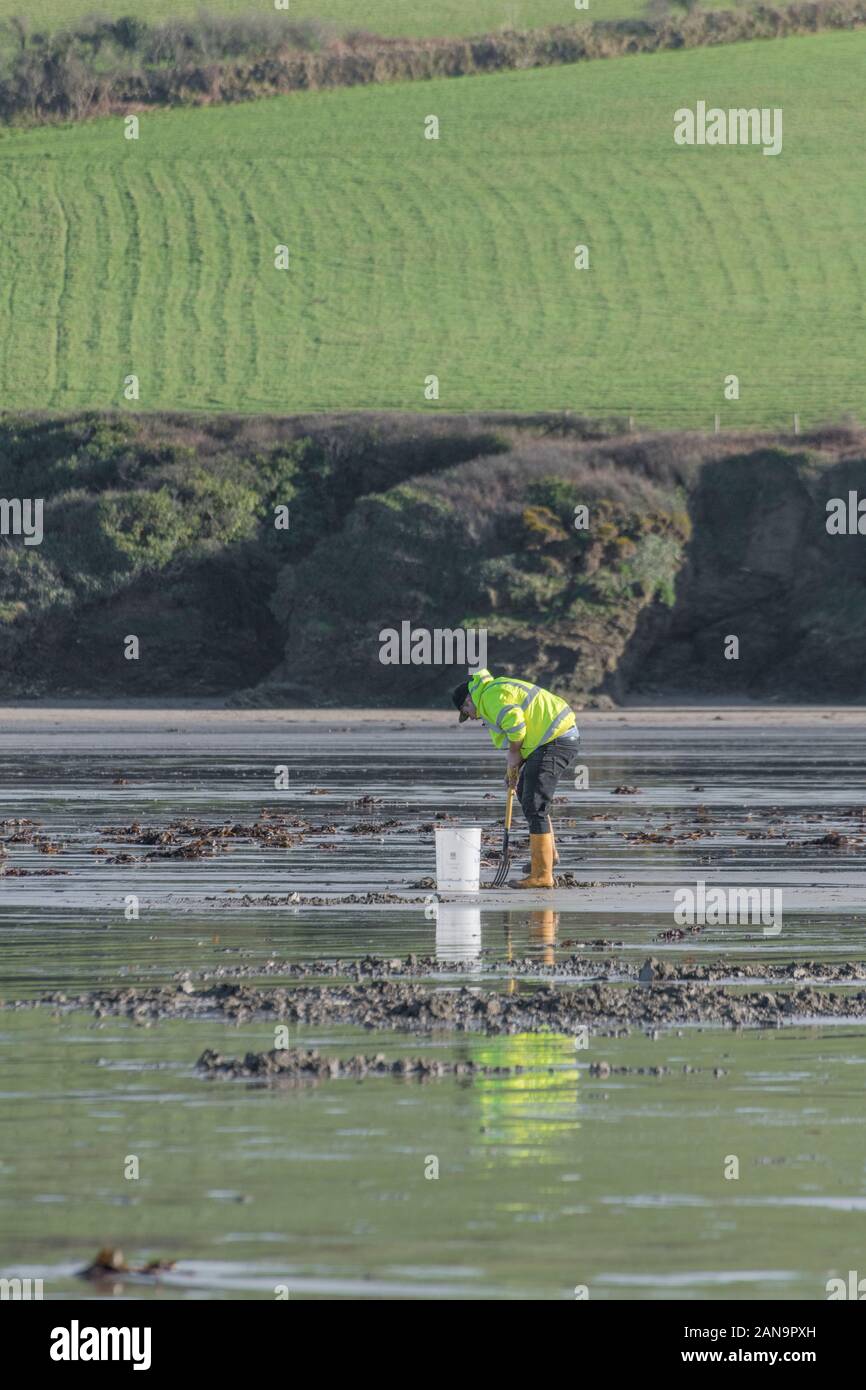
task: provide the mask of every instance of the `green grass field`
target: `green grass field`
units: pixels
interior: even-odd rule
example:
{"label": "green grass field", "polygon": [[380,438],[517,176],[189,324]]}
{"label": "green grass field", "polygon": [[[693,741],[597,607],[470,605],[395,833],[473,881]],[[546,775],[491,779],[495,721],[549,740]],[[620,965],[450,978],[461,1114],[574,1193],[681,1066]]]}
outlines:
{"label": "green grass field", "polygon": [[[4,133],[0,139],[0,405],[6,409],[123,406],[123,377],[140,377],[140,407],[282,412],[331,408],[540,409],[634,413],[639,422],[707,427],[718,410],[724,425],[786,424],[797,410],[806,424],[866,408],[866,272],[862,254],[866,191],[857,154],[863,142],[862,80],[866,33],[842,33],[491,76],[293,95],[246,105],[145,114],[138,143],[123,139],[123,120]],[[674,110],[701,98],[720,105],[784,108],[782,155],[767,159],[758,148],[678,148],[672,139]],[[741,400],[724,401],[723,377],[739,375]],[[441,118],[439,142],[421,136],[428,112]],[[590,246],[590,270],[573,269],[575,244]],[[290,270],[273,269],[277,243],[290,246]],[[427,374],[441,379],[439,403],[424,401]]]}
{"label": "green grass field", "polygon": [[[589,9],[577,11],[573,0],[433,0],[366,0],[362,6],[355,0],[290,0],[287,19],[315,18],[386,35],[429,36],[483,33],[502,26],[531,27],[643,15],[646,0],[589,0]],[[202,9],[216,14],[274,13],[273,0],[161,0],[40,0],[36,12],[23,0],[0,0],[0,20],[30,13],[32,28],[57,28],[91,14],[130,15],[153,22],[169,17],[194,15]],[[707,0],[703,8],[728,8],[723,0]]]}

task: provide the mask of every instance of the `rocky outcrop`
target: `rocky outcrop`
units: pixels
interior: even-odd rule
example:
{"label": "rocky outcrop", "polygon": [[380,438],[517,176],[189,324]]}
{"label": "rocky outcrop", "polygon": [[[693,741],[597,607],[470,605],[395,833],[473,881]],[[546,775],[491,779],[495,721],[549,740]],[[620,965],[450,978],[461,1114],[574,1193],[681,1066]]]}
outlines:
{"label": "rocky outcrop", "polygon": [[[52,695],[104,698],[214,696],[260,705],[440,706],[470,664],[515,671],[552,686],[581,707],[612,703],[636,694],[856,701],[866,696],[866,535],[859,534],[858,498],[866,498],[866,437],[859,430],[828,430],[808,436],[634,434],[567,416],[339,416],[272,418],[88,415],[75,417],[7,417],[0,424],[0,478],[6,534],[0,553],[0,694],[4,699]],[[41,541],[14,533],[14,498],[44,500]],[[828,505],[836,497],[854,523],[841,534],[828,530]],[[139,658],[125,658],[128,636],[138,637]]]}

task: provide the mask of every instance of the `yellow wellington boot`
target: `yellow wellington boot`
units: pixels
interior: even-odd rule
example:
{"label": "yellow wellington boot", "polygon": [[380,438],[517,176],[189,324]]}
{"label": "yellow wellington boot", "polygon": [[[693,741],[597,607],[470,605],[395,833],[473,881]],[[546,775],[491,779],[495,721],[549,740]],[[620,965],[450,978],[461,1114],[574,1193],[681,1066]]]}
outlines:
{"label": "yellow wellington boot", "polygon": [[553,888],[553,838],[551,834],[530,834],[531,868],[529,876],[516,882],[511,886],[522,889],[545,888]]}
{"label": "yellow wellington boot", "polygon": [[[551,818],[548,817],[550,828],[550,833],[553,850],[553,864],[554,868],[559,864],[560,858],[556,844]],[[525,872],[529,873],[532,869],[532,864],[527,862],[523,866]]]}

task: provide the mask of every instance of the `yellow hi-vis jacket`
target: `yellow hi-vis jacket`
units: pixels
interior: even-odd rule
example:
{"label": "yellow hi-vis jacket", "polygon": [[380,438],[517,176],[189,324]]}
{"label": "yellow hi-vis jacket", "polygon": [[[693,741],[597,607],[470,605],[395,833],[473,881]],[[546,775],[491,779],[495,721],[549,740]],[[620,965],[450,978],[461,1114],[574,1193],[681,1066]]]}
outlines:
{"label": "yellow hi-vis jacket", "polygon": [[566,702],[551,692],[524,680],[506,676],[494,679],[490,671],[485,669],[471,674],[469,682],[469,693],[495,747],[501,749],[509,742],[523,742],[523,755],[526,759],[536,748],[576,728],[575,715]]}

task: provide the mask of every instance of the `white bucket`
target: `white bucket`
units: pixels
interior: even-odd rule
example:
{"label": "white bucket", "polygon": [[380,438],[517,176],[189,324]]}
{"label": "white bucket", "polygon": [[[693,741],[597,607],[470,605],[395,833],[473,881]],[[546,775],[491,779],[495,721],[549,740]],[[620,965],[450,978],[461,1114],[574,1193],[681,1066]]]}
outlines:
{"label": "white bucket", "polygon": [[452,828],[435,827],[437,882],[438,891],[478,893],[480,884],[481,826]]}

